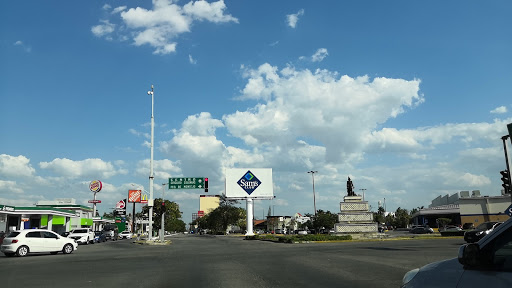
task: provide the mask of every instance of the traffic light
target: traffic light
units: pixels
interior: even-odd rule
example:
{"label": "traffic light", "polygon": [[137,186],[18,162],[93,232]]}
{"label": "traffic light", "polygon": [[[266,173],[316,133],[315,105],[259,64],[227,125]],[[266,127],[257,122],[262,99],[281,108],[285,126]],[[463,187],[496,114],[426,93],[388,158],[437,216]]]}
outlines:
{"label": "traffic light", "polygon": [[501,181],[502,179],[503,184],[502,185],[505,191],[505,193],[510,193],[510,174],[508,170],[502,170],[504,171],[500,171],[500,173],[502,176]]}
{"label": "traffic light", "polygon": [[208,178],[204,178],[204,183],[205,193],[209,192],[208,191]]}

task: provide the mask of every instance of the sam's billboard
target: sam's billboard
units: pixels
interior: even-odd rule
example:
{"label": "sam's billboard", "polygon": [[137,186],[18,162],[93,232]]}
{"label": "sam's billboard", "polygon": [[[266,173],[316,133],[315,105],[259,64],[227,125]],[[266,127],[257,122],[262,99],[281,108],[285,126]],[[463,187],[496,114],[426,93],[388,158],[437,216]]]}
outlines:
{"label": "sam's billboard", "polygon": [[270,168],[233,168],[229,169],[226,169],[226,187],[225,196],[228,198],[233,198],[244,199],[248,198],[263,199],[270,199],[274,198],[273,192],[272,169]]}

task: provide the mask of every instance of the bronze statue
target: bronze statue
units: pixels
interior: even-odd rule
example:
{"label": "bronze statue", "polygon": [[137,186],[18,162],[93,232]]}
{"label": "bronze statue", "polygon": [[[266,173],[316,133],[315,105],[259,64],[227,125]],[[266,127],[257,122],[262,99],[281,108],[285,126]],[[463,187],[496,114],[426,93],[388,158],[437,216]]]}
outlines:
{"label": "bronze statue", "polygon": [[351,177],[348,177],[347,186],[347,192],[348,196],[356,196],[354,191],[354,187],[353,183],[350,178]]}

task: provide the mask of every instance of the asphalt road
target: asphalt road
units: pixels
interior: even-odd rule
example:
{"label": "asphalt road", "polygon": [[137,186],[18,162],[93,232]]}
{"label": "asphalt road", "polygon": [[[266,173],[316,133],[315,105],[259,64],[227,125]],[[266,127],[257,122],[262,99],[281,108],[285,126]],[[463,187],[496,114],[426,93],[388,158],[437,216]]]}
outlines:
{"label": "asphalt road", "polygon": [[404,240],[328,243],[288,244],[245,240],[241,237],[219,236],[178,235],[169,238],[174,242],[167,246],[151,246],[134,244],[129,240],[88,245],[80,245],[78,250],[69,255],[37,255],[21,258],[0,256],[0,286],[8,287],[208,287],[399,287],[404,274],[411,269],[436,261],[456,257],[459,246],[464,243],[463,239]]}

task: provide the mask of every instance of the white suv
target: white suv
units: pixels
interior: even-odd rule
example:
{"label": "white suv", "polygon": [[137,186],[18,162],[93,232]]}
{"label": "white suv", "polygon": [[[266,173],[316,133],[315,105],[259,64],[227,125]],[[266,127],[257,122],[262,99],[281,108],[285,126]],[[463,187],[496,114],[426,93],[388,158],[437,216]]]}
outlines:
{"label": "white suv", "polygon": [[66,237],[74,239],[77,243],[82,244],[87,244],[91,243],[94,244],[95,234],[90,228],[79,228],[72,230],[68,236]]}

